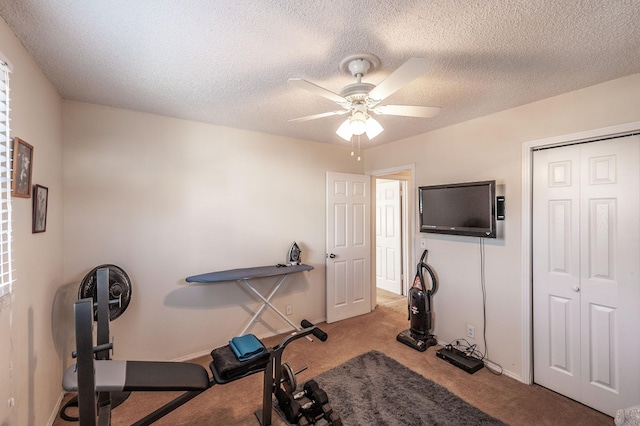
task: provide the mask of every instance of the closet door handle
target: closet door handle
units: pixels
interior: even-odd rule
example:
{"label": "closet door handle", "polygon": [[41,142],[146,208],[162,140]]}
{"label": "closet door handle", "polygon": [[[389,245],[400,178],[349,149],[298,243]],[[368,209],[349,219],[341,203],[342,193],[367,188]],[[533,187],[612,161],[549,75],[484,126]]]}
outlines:
{"label": "closet door handle", "polygon": [[576,285],[577,286],[573,286],[572,289],[574,292],[578,292],[580,291],[580,287]]}
{"label": "closet door handle", "polygon": [[327,257],[333,259],[337,256],[336,255],[332,253],[330,255],[329,253]]}

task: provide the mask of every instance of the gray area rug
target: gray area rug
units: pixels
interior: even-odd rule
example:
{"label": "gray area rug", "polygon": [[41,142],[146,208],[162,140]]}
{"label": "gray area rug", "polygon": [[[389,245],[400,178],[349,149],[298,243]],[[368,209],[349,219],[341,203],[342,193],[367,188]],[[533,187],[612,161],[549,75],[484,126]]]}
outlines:
{"label": "gray area rug", "polygon": [[341,417],[346,426],[382,425],[506,425],[459,398],[445,388],[423,377],[391,358],[378,351],[369,351],[313,378],[328,393],[330,405]]}

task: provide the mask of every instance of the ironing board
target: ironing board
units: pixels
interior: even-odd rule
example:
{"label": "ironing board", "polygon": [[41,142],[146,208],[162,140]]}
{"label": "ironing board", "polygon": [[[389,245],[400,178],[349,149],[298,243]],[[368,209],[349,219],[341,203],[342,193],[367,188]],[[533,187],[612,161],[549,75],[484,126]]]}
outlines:
{"label": "ironing board", "polygon": [[[252,318],[243,329],[240,335],[244,335],[252,324],[258,319],[266,307],[269,307],[292,327],[297,331],[301,330],[270,302],[271,300],[283,283],[288,275],[295,273],[312,270],[315,267],[304,264],[297,264],[299,265],[273,266],[266,266],[243,268],[214,272],[192,276],[186,278],[186,282],[203,283],[217,283],[235,281],[238,283],[242,283],[263,302],[262,306],[255,312]],[[255,288],[249,281],[254,278],[270,277],[272,276],[281,276],[276,285],[266,297]]]}

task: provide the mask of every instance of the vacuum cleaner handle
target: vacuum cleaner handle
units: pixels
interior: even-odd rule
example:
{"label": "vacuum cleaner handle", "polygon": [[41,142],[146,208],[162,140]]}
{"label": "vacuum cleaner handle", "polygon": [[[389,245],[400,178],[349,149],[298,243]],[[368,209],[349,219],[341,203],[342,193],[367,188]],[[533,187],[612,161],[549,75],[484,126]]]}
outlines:
{"label": "vacuum cleaner handle", "polygon": [[421,257],[420,262],[418,266],[418,274],[420,274],[422,268],[426,269],[431,279],[432,286],[430,290],[427,290],[424,282],[423,284],[423,290],[431,296],[437,292],[438,288],[438,283],[437,278],[433,270],[428,266],[426,262],[426,258],[428,254],[428,250],[425,249]]}
{"label": "vacuum cleaner handle", "polygon": [[427,270],[431,278],[432,287],[431,288],[428,292],[429,296],[434,296],[438,289],[438,281],[437,277],[432,269],[427,265]]}
{"label": "vacuum cleaner handle", "polygon": [[326,341],[328,337],[327,333],[326,333],[313,324],[304,318],[301,322],[301,326],[304,328],[314,327],[312,334],[320,340],[324,342],[325,341]]}

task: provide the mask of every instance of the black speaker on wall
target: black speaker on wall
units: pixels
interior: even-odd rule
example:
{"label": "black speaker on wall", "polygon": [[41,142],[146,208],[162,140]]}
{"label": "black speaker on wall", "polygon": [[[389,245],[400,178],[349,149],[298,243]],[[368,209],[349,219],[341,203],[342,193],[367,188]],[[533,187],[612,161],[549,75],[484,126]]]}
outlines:
{"label": "black speaker on wall", "polygon": [[504,220],[505,218],[505,197],[503,196],[497,196],[496,199],[496,220]]}

